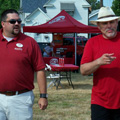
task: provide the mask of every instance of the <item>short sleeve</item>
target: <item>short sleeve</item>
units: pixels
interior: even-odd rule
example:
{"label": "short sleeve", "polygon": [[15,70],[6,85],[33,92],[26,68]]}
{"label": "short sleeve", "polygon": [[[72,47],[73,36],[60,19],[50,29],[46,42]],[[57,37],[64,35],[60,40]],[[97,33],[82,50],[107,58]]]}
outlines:
{"label": "short sleeve", "polygon": [[32,58],[32,62],[34,70],[35,71],[37,71],[45,68],[45,65],[42,55],[40,48],[36,41],[33,41],[32,45],[33,44],[32,56],[31,54]]}

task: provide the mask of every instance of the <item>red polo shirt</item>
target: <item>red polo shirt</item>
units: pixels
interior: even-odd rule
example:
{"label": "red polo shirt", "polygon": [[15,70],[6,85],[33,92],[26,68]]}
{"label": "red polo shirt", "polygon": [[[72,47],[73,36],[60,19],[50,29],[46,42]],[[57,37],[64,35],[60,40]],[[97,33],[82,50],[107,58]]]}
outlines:
{"label": "red polo shirt", "polygon": [[5,39],[3,38],[2,33],[2,29],[0,32],[0,91],[16,91],[26,89],[32,90],[34,87],[34,71],[38,71],[45,68],[45,64],[42,58],[41,51],[36,41],[32,38],[21,33],[15,38],[11,41],[9,42]]}

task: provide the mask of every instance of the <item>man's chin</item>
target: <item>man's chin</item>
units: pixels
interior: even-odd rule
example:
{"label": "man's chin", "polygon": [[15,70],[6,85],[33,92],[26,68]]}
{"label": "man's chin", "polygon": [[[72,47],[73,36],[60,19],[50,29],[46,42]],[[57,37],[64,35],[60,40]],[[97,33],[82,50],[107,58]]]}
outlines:
{"label": "man's chin", "polygon": [[114,32],[110,32],[112,33],[108,33],[107,32],[106,37],[110,39],[115,37],[116,35],[116,33]]}
{"label": "man's chin", "polygon": [[112,39],[115,38],[115,34],[113,35],[108,35],[107,37],[108,39]]}
{"label": "man's chin", "polygon": [[15,31],[11,34],[16,35],[17,35],[21,32],[19,31]]}

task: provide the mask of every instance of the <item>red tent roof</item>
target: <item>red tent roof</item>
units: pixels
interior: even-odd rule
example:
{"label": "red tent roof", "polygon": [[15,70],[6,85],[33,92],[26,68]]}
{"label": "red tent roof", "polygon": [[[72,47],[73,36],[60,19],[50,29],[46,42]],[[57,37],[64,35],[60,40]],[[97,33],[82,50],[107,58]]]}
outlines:
{"label": "red tent roof", "polygon": [[42,33],[100,33],[99,29],[97,27],[93,27],[91,26],[85,25],[79,22],[72,17],[66,12],[64,10],[62,11],[57,15],[53,18],[47,22],[41,25],[33,26],[24,26],[23,29],[24,32]]}

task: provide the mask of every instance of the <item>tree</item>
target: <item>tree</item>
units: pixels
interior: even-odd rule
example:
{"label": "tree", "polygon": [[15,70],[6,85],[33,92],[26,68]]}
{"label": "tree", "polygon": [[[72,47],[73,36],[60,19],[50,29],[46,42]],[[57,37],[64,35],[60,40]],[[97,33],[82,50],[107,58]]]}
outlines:
{"label": "tree", "polygon": [[20,0],[0,0],[0,11],[4,11],[3,10],[12,8],[18,10],[20,5]]}
{"label": "tree", "polygon": [[94,0],[87,0],[87,1],[91,6],[92,10],[94,10],[99,9],[101,4],[100,5],[100,1]]}
{"label": "tree", "polygon": [[116,16],[120,16],[120,0],[114,0],[112,3],[112,7],[111,7],[114,12],[115,12]]}

